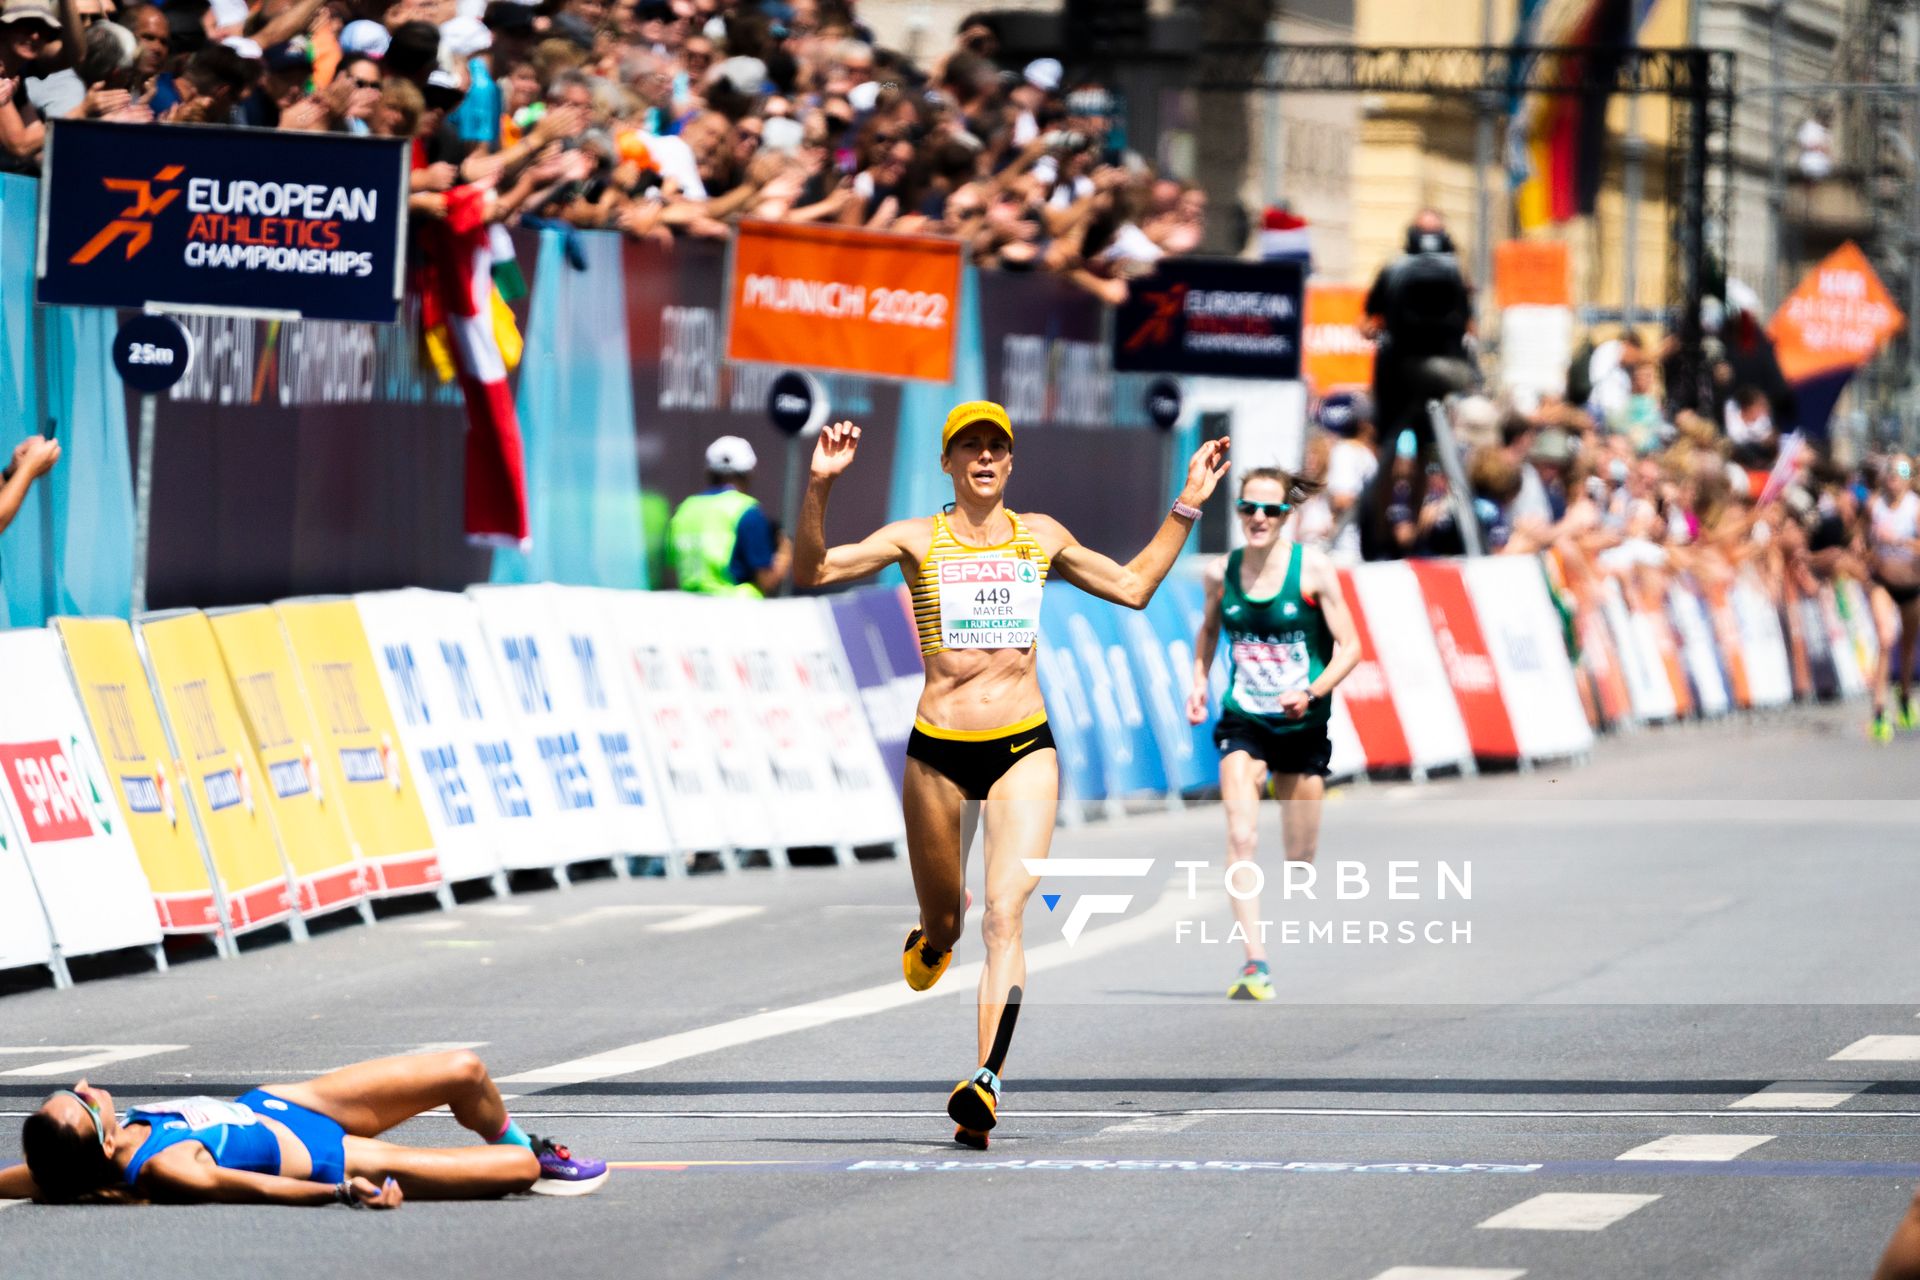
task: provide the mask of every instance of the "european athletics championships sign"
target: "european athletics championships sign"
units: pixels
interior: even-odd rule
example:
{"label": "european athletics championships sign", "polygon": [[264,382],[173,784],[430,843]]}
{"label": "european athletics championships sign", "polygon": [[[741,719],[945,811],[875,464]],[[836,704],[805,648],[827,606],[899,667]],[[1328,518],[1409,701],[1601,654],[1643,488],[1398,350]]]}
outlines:
{"label": "european athletics championships sign", "polygon": [[405,140],[222,127],[53,120],[41,187],[36,299],[43,304],[261,313],[285,317],[391,323],[398,318],[403,282],[408,160]]}

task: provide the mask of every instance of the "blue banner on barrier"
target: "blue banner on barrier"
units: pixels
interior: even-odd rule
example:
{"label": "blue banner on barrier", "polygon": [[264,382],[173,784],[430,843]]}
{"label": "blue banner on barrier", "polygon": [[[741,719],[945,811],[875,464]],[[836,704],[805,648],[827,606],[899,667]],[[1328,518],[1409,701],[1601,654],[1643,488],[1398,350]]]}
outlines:
{"label": "blue banner on barrier", "polygon": [[1066,685],[1069,698],[1077,693],[1091,731],[1083,735],[1096,761],[1100,784],[1097,793],[1081,790],[1081,798],[1116,797],[1166,788],[1157,750],[1142,712],[1116,624],[1102,613],[1113,608],[1061,583],[1048,589],[1043,598],[1043,630],[1050,638],[1059,682]]}
{"label": "blue banner on barrier", "polygon": [[[1193,645],[1204,612],[1204,596],[1200,586],[1186,577],[1175,576],[1164,582],[1146,611],[1175,671],[1183,724],[1186,694],[1192,679]],[[1225,688],[1225,657],[1217,651],[1209,673],[1209,701],[1207,717],[1198,725],[1185,726],[1192,744],[1195,775],[1199,781],[1184,785],[1209,786],[1218,783],[1218,754],[1212,739],[1212,726],[1219,716]]]}
{"label": "blue banner on barrier", "polygon": [[[1087,803],[1102,801],[1108,794],[1086,683],[1071,646],[1062,640],[1043,640],[1038,648],[1037,666],[1060,767],[1063,803]],[[1059,612],[1047,608],[1045,602],[1056,593],[1050,592],[1043,598],[1043,632],[1048,621],[1059,622]]]}
{"label": "blue banner on barrier", "polygon": [[1163,637],[1160,627],[1167,616],[1164,606],[1159,613],[1121,609],[1114,611],[1147,720],[1170,788],[1184,792],[1216,782],[1217,768],[1210,745],[1198,742],[1184,710],[1191,674],[1190,643],[1177,634]]}
{"label": "blue banner on barrier", "polygon": [[837,595],[830,600],[832,615],[865,712],[897,792],[902,788],[906,743],[912,729],[924,669],[918,653],[918,639],[903,606],[898,587],[876,587]]}
{"label": "blue banner on barrier", "polygon": [[138,307],[149,304],[295,313],[305,318],[394,323],[401,297],[408,157],[406,140],[337,134],[59,119],[49,123],[42,190],[42,245],[38,300],[44,304]]}

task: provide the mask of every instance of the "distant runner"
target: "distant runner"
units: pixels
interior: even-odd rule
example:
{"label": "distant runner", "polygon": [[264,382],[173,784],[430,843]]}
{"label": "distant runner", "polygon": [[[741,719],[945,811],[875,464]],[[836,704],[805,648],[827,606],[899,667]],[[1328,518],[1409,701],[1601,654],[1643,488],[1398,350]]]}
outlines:
{"label": "distant runner", "polygon": [[1291,510],[1322,487],[1273,467],[1246,471],[1236,507],[1246,543],[1207,567],[1205,612],[1195,642],[1194,679],[1186,707],[1191,724],[1201,724],[1209,713],[1208,677],[1223,628],[1228,639],[1228,686],[1213,737],[1221,754],[1220,787],[1227,826],[1229,895],[1247,960],[1227,993],[1233,999],[1268,1000],[1274,996],[1254,877],[1234,872],[1257,856],[1260,793],[1267,783],[1283,806],[1283,841],[1287,859],[1310,862],[1315,855],[1331,747],[1328,732],[1332,693],[1360,659],[1358,635],[1328,555],[1292,541],[1284,533]]}
{"label": "distant runner", "polygon": [[[1873,581],[1871,596],[1880,643],[1880,657],[1874,674],[1871,737],[1881,743],[1892,741],[1895,724],[1904,729],[1920,728],[1920,709],[1914,705],[1912,690],[1915,641],[1920,632],[1920,494],[1914,493],[1911,458],[1894,454],[1883,463],[1879,488],[1868,501],[1868,545]],[[1886,703],[1890,679],[1898,683],[1899,702],[1890,716]]]}

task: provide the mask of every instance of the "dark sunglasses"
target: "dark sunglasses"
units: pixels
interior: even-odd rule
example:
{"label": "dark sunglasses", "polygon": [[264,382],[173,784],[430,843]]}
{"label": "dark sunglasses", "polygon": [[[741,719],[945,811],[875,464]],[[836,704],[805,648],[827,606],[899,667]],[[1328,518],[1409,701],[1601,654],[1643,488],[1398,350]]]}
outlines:
{"label": "dark sunglasses", "polygon": [[379,91],[382,87],[382,82],[378,79],[365,79],[355,76],[349,78],[354,86],[363,89]]}
{"label": "dark sunglasses", "polygon": [[1292,509],[1291,504],[1283,503],[1256,503],[1241,498],[1235,506],[1241,516],[1251,516],[1257,512],[1273,519],[1278,519]]}

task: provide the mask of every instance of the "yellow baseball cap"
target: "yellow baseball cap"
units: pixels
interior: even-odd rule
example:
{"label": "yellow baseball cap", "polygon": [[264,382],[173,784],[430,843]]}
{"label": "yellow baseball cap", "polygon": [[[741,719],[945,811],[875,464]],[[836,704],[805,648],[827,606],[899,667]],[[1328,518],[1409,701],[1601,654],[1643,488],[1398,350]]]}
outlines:
{"label": "yellow baseball cap", "polygon": [[1011,442],[1013,434],[1010,418],[1001,404],[983,400],[960,403],[951,410],[946,420],[942,437],[943,454],[954,436],[967,426],[983,422],[993,425],[1005,432]]}

